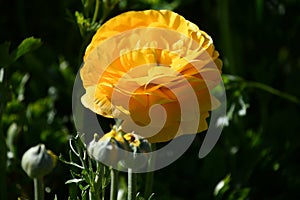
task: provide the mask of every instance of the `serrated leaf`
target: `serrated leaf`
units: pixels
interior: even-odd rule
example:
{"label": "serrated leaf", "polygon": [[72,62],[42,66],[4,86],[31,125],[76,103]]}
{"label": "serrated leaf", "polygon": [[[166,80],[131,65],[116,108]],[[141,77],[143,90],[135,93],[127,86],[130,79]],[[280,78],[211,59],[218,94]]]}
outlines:
{"label": "serrated leaf", "polygon": [[38,39],[33,37],[29,37],[29,38],[24,39],[18,47],[13,51],[11,56],[12,56],[13,61],[15,61],[20,57],[25,54],[36,49],[42,45],[42,43],[41,39]]}

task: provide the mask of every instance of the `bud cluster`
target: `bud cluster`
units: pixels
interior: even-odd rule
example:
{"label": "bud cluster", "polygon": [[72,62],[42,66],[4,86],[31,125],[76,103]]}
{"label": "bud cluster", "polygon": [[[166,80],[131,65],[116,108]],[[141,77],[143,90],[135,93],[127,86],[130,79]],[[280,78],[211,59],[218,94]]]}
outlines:
{"label": "bud cluster", "polygon": [[88,152],[91,157],[97,161],[109,165],[119,164],[121,167],[130,168],[137,165],[141,167],[145,165],[148,158],[147,153],[152,151],[149,142],[145,139],[139,136],[133,132],[127,133],[123,131],[121,127],[113,126],[112,130],[104,135],[103,137],[99,138],[99,134],[95,134],[93,139],[88,146]]}

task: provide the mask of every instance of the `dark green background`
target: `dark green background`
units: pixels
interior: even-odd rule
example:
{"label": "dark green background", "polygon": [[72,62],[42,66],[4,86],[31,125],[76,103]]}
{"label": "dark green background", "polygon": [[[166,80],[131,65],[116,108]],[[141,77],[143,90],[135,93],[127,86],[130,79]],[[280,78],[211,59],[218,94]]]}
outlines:
{"label": "dark green background", "polygon": [[[155,1],[141,1],[127,0],[110,13],[111,17],[128,10],[171,8],[211,35],[224,63],[223,73],[244,78],[242,82],[226,81],[228,110],[235,105],[229,126],[225,127],[217,144],[207,157],[198,160],[197,155],[205,133],[199,134],[190,149],[178,160],[171,165],[155,173],[154,189],[155,199],[183,200],[188,199],[228,199],[232,200],[241,199],[282,200],[300,198],[300,133],[300,104],[246,83],[250,81],[259,82],[299,98],[300,94],[299,80],[300,76],[299,36],[300,32],[300,2],[295,0],[254,0],[250,1],[230,0],[209,0]],[[7,98],[1,121],[1,131],[6,139],[8,150],[13,151],[14,158],[8,159],[5,175],[8,199],[15,199],[20,196],[32,198],[32,182],[20,168],[20,159],[25,150],[41,141],[57,154],[62,154],[67,157],[68,147],[67,142],[68,136],[76,134],[72,119],[72,93],[73,81],[82,61],[82,52],[90,38],[88,35],[83,39],[80,34],[74,15],[75,11],[83,11],[80,0],[54,0],[50,1],[30,0],[17,0],[5,1],[1,0],[0,5],[0,44],[6,41],[11,41],[11,51],[24,39],[31,36],[42,39],[43,45],[37,50],[24,56],[5,69],[5,89],[1,89],[1,101]],[[46,194],[46,199],[53,199],[55,193],[59,199],[67,199],[69,186],[63,183],[70,178],[68,166],[59,162],[57,167],[53,173],[46,177],[46,186],[51,187],[51,192]],[[227,177],[225,185],[218,195],[214,195],[215,186]],[[239,116],[238,112],[245,104],[250,105],[245,116]],[[25,74],[29,75],[28,81],[21,85]],[[20,94],[24,94],[24,100],[17,99]],[[240,103],[240,98],[245,103]]]}

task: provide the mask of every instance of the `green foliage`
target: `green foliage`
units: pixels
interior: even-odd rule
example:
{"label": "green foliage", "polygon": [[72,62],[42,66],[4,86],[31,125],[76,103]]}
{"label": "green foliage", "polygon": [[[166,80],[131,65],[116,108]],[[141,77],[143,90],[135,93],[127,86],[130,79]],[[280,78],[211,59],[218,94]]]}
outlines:
{"label": "green foliage", "polygon": [[[86,145],[82,141],[78,135],[70,140],[69,143],[70,148],[69,153],[70,161],[65,160],[61,154],[60,159],[63,163],[70,165],[71,169],[70,171],[73,178],[66,181],[65,184],[76,184],[81,191],[80,193],[81,199],[103,199],[105,196],[105,189],[110,182],[110,172],[109,168],[101,164],[96,162],[89,157],[87,153]],[[79,195],[75,188],[73,187],[70,193],[70,199],[77,199]]]}
{"label": "green foliage", "polygon": [[10,65],[14,62],[20,57],[25,54],[38,48],[42,45],[41,39],[37,39],[33,37],[28,38],[24,39],[18,47],[10,53],[10,42],[6,42],[0,45],[0,67],[5,67]]}
{"label": "green foliage", "polygon": [[[74,145],[79,138],[74,138],[76,131],[73,124],[71,95],[76,74],[82,62],[82,56],[86,47],[97,28],[111,17],[128,10],[157,9],[173,9],[211,35],[224,63],[223,70],[223,78],[227,94],[227,123],[217,144],[207,157],[199,160],[197,155],[205,133],[199,134],[190,149],[178,160],[170,166],[155,172],[153,195],[148,199],[170,199],[174,200],[193,199],[267,199],[278,200],[299,199],[300,177],[299,166],[300,135],[296,132],[300,129],[299,104],[300,93],[299,86],[300,62],[297,53],[299,48],[298,39],[300,27],[299,9],[300,5],[297,0],[284,0],[280,1],[268,0],[244,1],[232,0],[204,1],[192,0],[111,0],[53,1],[21,0],[16,3],[12,1],[4,1],[0,3],[1,16],[0,49],[0,167],[2,171],[0,178],[0,199],[16,199],[20,197],[32,199],[32,182],[20,168],[21,155],[30,147],[42,142],[57,154],[61,153],[63,158],[70,158],[67,164],[59,162],[52,175],[45,177],[45,183],[50,192],[46,193],[46,199],[86,199],[91,188],[97,171],[97,164],[86,156],[83,160],[75,154],[83,153],[85,147]],[[70,150],[68,143],[70,137],[75,150]],[[108,177],[106,183],[101,183],[101,188],[109,183]],[[138,182],[143,187],[143,179]],[[139,194],[138,199],[142,199],[143,194]]]}
{"label": "green foliage", "polygon": [[231,188],[230,183],[230,179],[231,181],[230,175],[228,175],[216,185],[214,192],[215,199],[219,199],[238,200],[244,200],[248,199],[250,188]]}

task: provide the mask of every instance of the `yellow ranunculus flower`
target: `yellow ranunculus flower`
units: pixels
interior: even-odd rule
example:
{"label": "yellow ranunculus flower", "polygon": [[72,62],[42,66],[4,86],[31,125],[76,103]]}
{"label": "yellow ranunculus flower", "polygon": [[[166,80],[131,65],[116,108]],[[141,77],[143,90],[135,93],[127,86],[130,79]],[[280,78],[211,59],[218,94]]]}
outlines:
{"label": "yellow ranunculus flower", "polygon": [[[83,105],[96,113],[109,118],[119,118],[124,120],[122,127],[126,132],[135,131],[152,142],[163,142],[171,140],[175,137],[185,134],[193,134],[207,129],[206,119],[209,115],[209,111],[214,109],[220,104],[209,92],[219,83],[222,63],[218,58],[219,54],[215,49],[211,37],[201,30],[195,25],[176,13],[165,10],[159,11],[153,10],[133,11],[124,13],[111,19],[99,28],[86,50],[83,67],[80,73],[86,93],[82,97]],[[146,127],[152,134],[136,130],[136,126]],[[164,113],[151,108],[155,105],[159,105],[164,108]],[[188,93],[189,89],[193,91],[193,94]],[[184,116],[182,112],[189,112]],[[192,101],[194,95],[196,102]],[[190,128],[196,126],[196,130]],[[160,117],[164,115],[164,120]]]}

